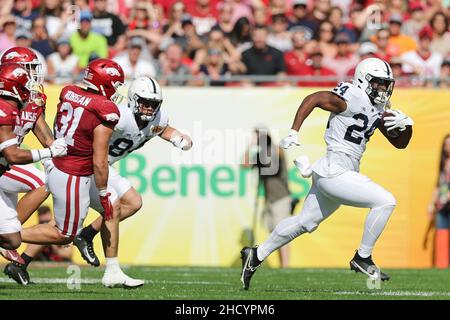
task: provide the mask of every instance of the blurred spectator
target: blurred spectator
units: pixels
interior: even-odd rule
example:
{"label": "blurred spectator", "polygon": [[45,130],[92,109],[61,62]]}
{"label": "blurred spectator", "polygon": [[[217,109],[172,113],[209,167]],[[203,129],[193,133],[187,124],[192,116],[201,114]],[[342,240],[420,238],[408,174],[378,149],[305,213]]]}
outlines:
{"label": "blurred spectator", "polygon": [[79,59],[76,55],[72,54],[72,50],[68,39],[59,39],[56,44],[56,52],[55,52],[48,56],[47,60],[48,68],[48,75],[50,83],[61,84],[68,84],[73,82],[75,77],[79,74],[80,70],[78,68]]}
{"label": "blurred spectator", "polygon": [[440,73],[440,69],[443,59],[441,54],[430,51],[430,47],[432,36],[432,31],[428,28],[424,28],[419,34],[419,45],[417,50],[408,52],[401,56],[403,64],[403,71],[407,74],[414,74],[418,75],[422,77],[439,77]]}
{"label": "blurred spectator", "polygon": [[293,8],[292,17],[290,21],[288,29],[290,30],[297,27],[303,27],[308,30],[311,35],[315,35],[320,24],[313,20],[310,20],[307,16],[308,11],[307,10],[307,6],[308,0],[293,0]]}
{"label": "blurred spectator", "polygon": [[197,32],[199,35],[203,35],[209,32],[214,25],[217,24],[218,13],[216,8],[210,3],[210,0],[195,0],[195,5],[189,6],[187,10],[189,14],[193,17],[193,22]]}
{"label": "blurred spectator", "polygon": [[253,30],[252,35],[252,40],[253,46],[249,49],[243,52],[242,57],[243,62],[246,66],[248,75],[285,75],[285,66],[282,52],[272,47],[267,45],[268,32],[266,27],[258,27]]}
{"label": "blurred spectator", "polygon": [[308,66],[307,68],[306,62],[308,58],[308,55],[305,49],[305,45],[310,39],[310,34],[303,31],[297,31],[292,34],[293,50],[285,53],[284,58],[286,66],[286,71],[288,75],[305,75],[307,72]]}
{"label": "blurred spectator", "polygon": [[375,37],[375,41],[374,41],[377,47],[377,52],[376,57],[377,57],[389,63],[391,59],[391,54],[389,51],[389,30],[387,29],[379,29],[376,34]]}
{"label": "blurred spectator", "polygon": [[311,41],[307,46],[307,52],[314,48],[318,46],[323,55],[328,56],[335,56],[337,52],[337,45],[333,42],[334,36],[335,38],[336,31],[331,23],[327,21],[323,21],[319,26],[318,30],[315,36],[315,41]]}
{"label": "blurred spectator", "polygon": [[[71,262],[73,249],[72,245],[46,245],[42,251],[41,245],[36,245],[30,244],[27,246],[36,248],[36,255],[31,255],[34,256],[33,261],[58,262]],[[38,210],[38,218],[39,224],[46,224],[52,222],[52,214],[50,208],[47,206],[41,206]],[[26,251],[29,252],[29,250]]]}
{"label": "blurred spectator", "polygon": [[282,14],[286,14],[288,11],[287,5],[287,1],[283,0],[269,0],[268,9],[271,16]]}
{"label": "blurred spectator", "polygon": [[[374,43],[370,42],[363,42],[365,43],[361,43],[360,48],[359,46],[358,53],[359,61],[361,61],[368,58],[372,58],[376,57],[377,51],[377,47]],[[354,67],[347,72],[347,76],[352,77],[354,76],[356,68],[356,64]]]}
{"label": "blurred spectator", "polygon": [[437,52],[444,56],[450,53],[450,41],[449,22],[449,18],[442,12],[437,12],[432,18],[430,22],[433,32],[433,39],[430,47],[433,52]]}
{"label": "blurred spectator", "polygon": [[33,21],[32,26],[32,43],[31,47],[39,52],[46,58],[52,53],[54,52],[53,42],[49,38],[48,33],[46,29],[46,21],[45,17],[38,17]]}
{"label": "blurred spectator", "polygon": [[129,30],[137,30],[135,29],[144,30],[151,30],[160,29],[162,26],[162,18],[163,14],[161,6],[151,3],[145,0],[137,0],[134,4],[133,9],[131,13],[130,20],[128,27]]}
{"label": "blurred spectator", "polygon": [[210,85],[213,86],[224,86],[226,83],[223,81],[218,80],[221,76],[225,76],[233,74],[237,74],[245,72],[245,66],[239,60],[232,62],[228,64],[225,59],[226,55],[220,49],[214,48],[209,48],[207,54],[205,61],[200,67],[200,74],[209,76],[211,78]]}
{"label": "blurred spectator", "polygon": [[[246,0],[230,0],[229,2],[233,7],[232,23],[236,23],[239,19],[243,18],[247,18],[252,24],[253,22],[253,16],[250,1]],[[254,10],[257,7],[253,6]]]}
{"label": "blurred spectator", "polygon": [[393,74],[393,76],[395,80],[395,87],[407,87],[411,86],[411,82],[409,78],[410,77],[407,77],[403,71],[402,65],[402,61],[400,57],[394,57],[390,60],[390,64]]}
{"label": "blurred spectator", "polygon": [[163,37],[163,41],[161,45],[161,49],[164,50],[170,44],[174,41],[176,42],[178,38],[184,37],[184,32],[182,24],[182,20],[186,18],[185,7],[182,1],[177,1],[171,6],[170,10],[168,23],[163,28],[164,33]]}
{"label": "blurred spectator", "polygon": [[32,22],[37,18],[39,14],[38,10],[32,8],[32,0],[15,0],[11,13],[13,15],[16,17],[16,21],[19,26],[24,29],[31,30]]}
{"label": "blurred spectator", "polygon": [[[33,38],[31,33],[27,30],[18,29],[15,34],[16,39],[15,46],[32,48],[31,47]],[[46,60],[42,54],[38,51],[33,49],[33,50],[37,56],[40,61],[42,65],[43,74],[46,75],[47,73],[47,67]]]}
{"label": "blurred spectator", "polygon": [[268,17],[267,13],[268,11],[266,7],[262,6],[261,7],[255,8],[254,7],[253,14],[253,25],[256,26],[262,26],[267,25]]}
{"label": "blurred spectator", "polygon": [[395,15],[401,17],[406,21],[408,19],[408,15],[407,12],[406,14],[408,1],[400,0],[388,0],[387,3],[387,13],[389,17],[393,15]]}
{"label": "blurred spectator", "polygon": [[158,82],[162,85],[175,86],[182,86],[188,84],[188,81],[184,79],[169,79],[170,77],[183,76],[188,76],[191,74],[190,69],[187,65],[183,63],[183,51],[181,47],[177,44],[170,44],[166,51],[160,55],[159,63],[157,73],[159,78]]}
{"label": "blurred spectator", "polygon": [[416,50],[417,45],[414,39],[408,36],[401,33],[401,28],[403,21],[402,16],[397,14],[392,14],[389,20],[389,31],[390,35],[389,42],[389,50],[392,54],[397,56],[401,55],[406,52]]}
{"label": "blurred spectator", "polygon": [[415,39],[418,40],[418,35],[420,31],[424,28],[427,23],[427,20],[424,11],[423,5],[419,2],[412,2],[409,7],[410,18],[402,25],[402,32],[406,35]]}
{"label": "blurred spectator", "polygon": [[15,17],[11,15],[9,15],[4,17],[0,17],[0,25],[2,25],[2,29],[0,33],[0,52],[2,52],[15,45],[15,36],[16,30],[17,30]]}
{"label": "blurred spectator", "polygon": [[291,35],[287,30],[288,26],[288,22],[287,17],[283,14],[277,14],[272,16],[272,20],[271,31],[268,36],[267,40],[267,44],[283,52],[287,51],[292,50],[292,46]]}
{"label": "blurred spectator", "polygon": [[[450,212],[450,134],[447,134],[444,138],[440,152],[440,158],[438,172],[437,182],[433,192],[431,201],[428,207],[428,217],[430,221],[430,226],[431,228],[433,223],[436,230],[434,240],[434,250],[433,265],[441,268],[444,267],[448,267],[449,244]],[[424,242],[424,247],[427,248],[428,237],[427,233]]]}
{"label": "blurred spectator", "polygon": [[350,38],[347,33],[341,33],[336,36],[335,42],[337,46],[337,52],[334,57],[326,56],[323,60],[323,64],[325,67],[334,71],[338,77],[344,79],[350,70],[351,70],[358,64],[359,60],[357,56],[351,51],[350,44]]}
{"label": "blurred spectator", "polygon": [[450,88],[450,56],[446,56],[448,57],[445,59],[441,65],[440,76],[439,87],[442,88]]}
{"label": "blurred spectator", "polygon": [[308,18],[318,24],[326,20],[329,14],[330,8],[331,10],[331,5],[330,0],[316,0],[314,1],[313,2],[313,8],[311,12],[307,15]]}
{"label": "blurred spectator", "polygon": [[249,20],[245,17],[244,17],[237,20],[234,26],[230,36],[231,42],[236,49],[241,53],[251,47],[251,25]]}
{"label": "blurred spectator", "polygon": [[[334,71],[323,66],[322,59],[323,61],[323,55],[319,48],[315,48],[311,53],[309,58],[306,62],[307,66],[307,69],[304,76],[328,77],[337,77]],[[317,80],[300,81],[298,84],[300,86],[323,87],[332,87],[336,85],[337,80],[332,80],[328,81],[323,79],[321,81]]]}
{"label": "blurred spectator", "polygon": [[234,63],[240,60],[241,56],[240,54],[232,44],[230,40],[224,36],[223,32],[219,28],[215,28],[209,33],[208,37],[208,41],[206,47],[200,50],[198,50],[195,56],[194,62],[191,67],[191,70],[194,74],[198,72],[201,64],[205,59],[208,53],[208,49],[217,49],[225,55],[225,59],[230,63]]}
{"label": "blurred spectator", "polygon": [[147,60],[143,57],[142,52],[146,46],[146,41],[139,37],[134,37],[130,39],[129,38],[128,49],[125,53],[118,55],[112,59],[117,62],[123,69],[127,80],[131,80],[137,77],[142,76],[146,76],[153,77],[156,75],[156,71],[155,67],[152,62]]}
{"label": "blurred spectator", "polygon": [[95,54],[101,58],[105,58],[108,56],[108,52],[107,41],[105,37],[92,31],[91,32],[91,28],[92,14],[88,11],[82,11],[80,14],[80,29],[70,37],[70,42],[73,52],[79,59],[79,67],[84,68],[87,66],[90,55]]}
{"label": "blurred spectator", "polygon": [[40,5],[39,14],[41,16],[46,17],[46,28],[51,38],[55,39],[64,36],[68,36],[67,31],[71,33],[76,30],[76,27],[68,30],[68,24],[71,19],[70,14],[64,7],[63,1],[57,0],[43,0]]}
{"label": "blurred spectator", "polygon": [[336,33],[346,33],[349,37],[351,42],[353,43],[357,41],[357,36],[355,32],[351,29],[343,25],[343,11],[340,7],[336,6],[335,6],[330,9],[327,19],[333,26],[336,31]]}
{"label": "blurred spectator", "polygon": [[189,59],[193,59],[198,50],[204,47],[204,43],[207,42],[207,37],[205,36],[200,37],[197,33],[194,25],[190,15],[185,15],[182,20],[183,36],[176,38],[175,42],[181,45],[186,55]]}
{"label": "blurred spectator", "polygon": [[234,26],[234,21],[232,21],[233,7],[230,3],[226,2],[222,2],[219,6],[219,10],[218,21],[215,27],[219,27],[227,38],[230,36]]}
{"label": "blurred spectator", "polygon": [[107,11],[107,0],[94,0],[94,6],[92,24],[92,30],[106,37],[108,46],[114,46],[117,42],[118,38],[125,35],[123,35],[126,29],[125,25],[122,22],[119,17]]}

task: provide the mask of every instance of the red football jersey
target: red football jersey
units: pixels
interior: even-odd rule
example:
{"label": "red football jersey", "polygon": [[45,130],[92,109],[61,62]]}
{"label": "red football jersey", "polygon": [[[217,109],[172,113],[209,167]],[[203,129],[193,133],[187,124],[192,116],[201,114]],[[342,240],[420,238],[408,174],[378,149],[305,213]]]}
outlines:
{"label": "red football jersey", "polygon": [[45,96],[42,96],[44,103],[42,106],[38,105],[34,102],[27,103],[24,107],[19,110],[18,108],[14,107],[4,100],[0,100],[0,125],[11,125],[14,133],[17,137],[19,146],[21,144],[25,136],[29,131],[33,129],[37,120],[43,113],[45,109]]}
{"label": "red football jersey", "polygon": [[72,175],[81,176],[85,176],[93,174],[93,131],[99,124],[106,123],[116,125],[119,119],[120,113],[116,105],[111,101],[100,95],[88,92],[77,86],[73,85],[68,85],[62,89],[59,97],[60,101],[57,108],[54,130],[56,138],[60,138],[64,137],[68,147],[68,151],[67,156],[53,159],[54,164],[59,170]]}

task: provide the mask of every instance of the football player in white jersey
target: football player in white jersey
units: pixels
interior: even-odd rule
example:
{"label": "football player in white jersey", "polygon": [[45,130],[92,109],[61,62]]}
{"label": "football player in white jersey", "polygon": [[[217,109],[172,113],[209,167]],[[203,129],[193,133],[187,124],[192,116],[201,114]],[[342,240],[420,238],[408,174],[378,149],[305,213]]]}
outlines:
{"label": "football player in white jersey", "polygon": [[[126,178],[120,176],[112,166],[112,164],[125,157],[130,153],[142,147],[145,143],[158,136],[172,143],[175,147],[188,151],[192,146],[192,142],[189,136],[180,132],[169,125],[167,111],[160,109],[163,101],[161,88],[157,81],[149,77],[143,76],[132,81],[128,90],[128,103],[118,105],[120,113],[120,119],[115,128],[109,143],[109,163],[108,192],[115,193],[110,197],[120,202],[120,222],[138,212],[142,205],[142,199],[140,195]],[[99,266],[100,262],[93,249],[93,239],[100,230],[104,218],[101,216],[89,225],[83,228],[73,241],[85,261],[94,266]],[[128,276],[121,270],[117,260],[109,258],[106,263],[105,273],[101,282],[108,287],[123,286],[129,288],[139,287],[145,283],[141,280],[135,279]],[[94,185],[90,191],[90,207],[99,212],[103,212],[103,208],[98,199],[98,191]],[[42,250],[42,246],[32,245],[25,250],[27,261],[25,268],[38,253]],[[111,236],[112,241],[118,242],[118,234]]]}
{"label": "football player in white jersey", "polygon": [[[254,248],[246,247],[241,250],[242,266],[241,280],[245,289],[249,288],[251,278],[256,270],[270,254],[302,234],[313,232],[321,222],[338,209],[340,205],[346,205],[370,209],[366,219],[361,244],[350,263],[351,270],[365,274],[372,279],[388,280],[389,276],[381,272],[376,266],[371,257],[374,246],[396,205],[396,200],[392,194],[359,172],[359,164],[367,143],[377,127],[395,148],[405,149],[411,140],[413,120],[399,110],[386,110],[390,107],[389,100],[393,92],[394,82],[391,67],[381,59],[369,58],[358,63],[352,83],[341,83],[331,91],[320,91],[307,96],[299,107],[289,134],[281,141],[280,146],[286,149],[299,144],[297,139],[298,131],[309,114],[317,107],[330,112],[325,137],[328,153],[309,168],[301,168],[302,175],[312,175],[312,185],[299,215],[287,218],[280,222],[268,238],[260,245]],[[391,113],[383,117],[384,123],[380,120],[385,111]]]}

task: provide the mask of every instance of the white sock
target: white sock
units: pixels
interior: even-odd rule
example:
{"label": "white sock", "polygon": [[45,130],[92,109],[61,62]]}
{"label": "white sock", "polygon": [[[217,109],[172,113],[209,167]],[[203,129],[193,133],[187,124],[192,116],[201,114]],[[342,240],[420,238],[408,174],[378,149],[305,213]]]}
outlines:
{"label": "white sock", "polygon": [[275,228],[271,234],[257,249],[257,254],[258,260],[262,261],[268,257],[272,252],[277,250],[297,237],[307,231],[302,227],[301,222],[299,216],[294,216],[282,220]]}
{"label": "white sock", "polygon": [[371,209],[366,219],[361,244],[358,250],[358,254],[363,258],[367,258],[372,254],[373,248],[378,238],[384,229],[395,207],[394,205],[385,206]]}
{"label": "white sock", "polygon": [[106,261],[106,267],[105,272],[116,272],[121,271],[121,270],[118,259],[117,257],[109,258],[107,256]]}

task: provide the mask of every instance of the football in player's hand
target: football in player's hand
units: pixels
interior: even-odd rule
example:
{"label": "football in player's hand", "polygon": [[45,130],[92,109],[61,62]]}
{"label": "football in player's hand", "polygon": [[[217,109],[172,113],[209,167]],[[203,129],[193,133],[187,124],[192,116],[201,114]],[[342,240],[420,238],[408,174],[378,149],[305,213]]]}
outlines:
{"label": "football in player's hand", "polygon": [[[393,138],[395,138],[399,137],[401,133],[397,127],[396,129],[395,129],[388,131],[387,130],[387,135]],[[384,111],[383,115],[382,113],[381,123],[382,121],[382,126],[387,129],[389,128],[385,126],[385,117],[388,117],[394,115],[391,113],[387,110],[388,111]]]}

